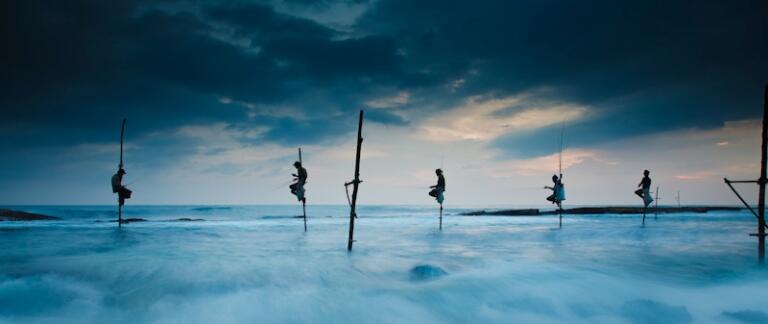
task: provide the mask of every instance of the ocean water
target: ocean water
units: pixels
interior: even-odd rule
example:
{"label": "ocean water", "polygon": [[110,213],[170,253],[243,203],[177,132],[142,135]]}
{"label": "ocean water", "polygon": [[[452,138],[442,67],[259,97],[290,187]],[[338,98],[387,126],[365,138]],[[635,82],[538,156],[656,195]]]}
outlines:
{"label": "ocean water", "polygon": [[[756,239],[747,235],[755,231],[755,219],[745,211],[650,216],[643,227],[639,216],[623,215],[566,216],[560,229],[556,217],[469,217],[456,215],[462,208],[446,208],[442,232],[438,230],[437,208],[433,206],[361,206],[356,226],[354,251],[347,253],[348,206],[308,206],[309,231],[304,234],[299,206],[127,206],[125,216],[149,220],[116,228],[114,206],[20,207],[13,208],[63,217],[60,221],[0,222],[0,323],[477,323],[768,323],[768,270],[757,263]],[[205,219],[193,222],[176,221],[180,218]]]}

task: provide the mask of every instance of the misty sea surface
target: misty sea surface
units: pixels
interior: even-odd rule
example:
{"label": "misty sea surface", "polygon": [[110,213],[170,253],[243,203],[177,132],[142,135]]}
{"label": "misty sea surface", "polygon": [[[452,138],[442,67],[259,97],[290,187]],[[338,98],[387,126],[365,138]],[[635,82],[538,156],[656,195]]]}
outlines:
{"label": "misty sea surface", "polygon": [[[756,221],[748,211],[699,214],[649,214],[644,227],[640,215],[565,215],[561,230],[556,216],[514,217],[456,215],[474,208],[446,208],[442,232],[438,228],[437,206],[361,206],[358,211],[353,252],[346,251],[349,216],[349,206],[308,206],[308,233],[303,230],[300,205],[276,206],[126,206],[124,217],[148,220],[117,227],[115,206],[12,206],[8,208],[62,217],[56,221],[0,221],[0,323],[541,323],[768,323],[768,271],[757,263],[757,240],[747,235],[756,231]],[[178,221],[182,218],[203,219],[198,221]]]}

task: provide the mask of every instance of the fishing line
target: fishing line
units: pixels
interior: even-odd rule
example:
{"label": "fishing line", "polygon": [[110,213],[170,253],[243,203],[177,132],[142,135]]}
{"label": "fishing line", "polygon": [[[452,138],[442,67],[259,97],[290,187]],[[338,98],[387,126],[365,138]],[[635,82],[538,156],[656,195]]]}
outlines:
{"label": "fishing line", "polygon": [[275,186],[272,190],[272,191],[277,190],[280,188],[285,187],[289,185],[293,182],[293,180],[290,180],[286,181],[277,186]]}

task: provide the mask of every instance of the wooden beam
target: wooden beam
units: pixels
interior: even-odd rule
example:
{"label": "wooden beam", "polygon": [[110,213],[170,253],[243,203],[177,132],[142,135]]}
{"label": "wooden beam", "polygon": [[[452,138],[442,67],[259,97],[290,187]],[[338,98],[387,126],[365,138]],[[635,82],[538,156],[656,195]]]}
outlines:
{"label": "wooden beam", "polygon": [[441,202],[440,204],[440,208],[439,225],[439,229],[442,230],[442,220],[443,210],[443,206]]}
{"label": "wooden beam", "polygon": [[758,209],[758,237],[759,260],[764,262],[765,254],[765,210],[766,180],[766,164],[768,160],[768,86],[766,84],[764,94],[763,120],[762,127],[762,133],[761,137],[762,141],[761,150],[761,171],[758,186],[759,184]]}
{"label": "wooden beam", "polygon": [[[302,201],[303,218],[304,226],[304,231],[307,232],[307,223],[306,206],[306,202],[305,191]],[[298,149],[299,161],[301,165],[302,169],[304,167],[302,159],[302,152],[300,146]],[[301,190],[304,190],[303,186]]]}
{"label": "wooden beam", "polygon": [[[358,131],[358,137],[356,153],[356,157],[354,179],[351,183],[353,186],[353,190],[351,202],[350,218],[348,240],[348,251],[352,250],[354,239],[354,224],[356,216],[356,203],[360,179],[360,173],[359,175],[360,165],[361,147],[363,140],[362,135],[362,131],[364,116],[364,111],[360,109]],[[349,185],[349,183],[344,185]]]}
{"label": "wooden beam", "polygon": [[[122,122],[121,128],[120,147],[120,152],[119,169],[122,169],[124,165],[123,154],[123,149],[124,137],[127,119],[125,117]],[[120,191],[118,191],[118,227],[121,228],[122,224],[122,204],[120,204]],[[122,186],[122,182],[121,180],[121,184]]]}

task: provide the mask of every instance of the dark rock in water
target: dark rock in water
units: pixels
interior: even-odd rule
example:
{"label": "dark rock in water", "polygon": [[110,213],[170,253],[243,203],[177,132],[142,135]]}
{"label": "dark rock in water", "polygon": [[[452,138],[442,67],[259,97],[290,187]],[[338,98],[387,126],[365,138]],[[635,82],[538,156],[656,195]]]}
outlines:
{"label": "dark rock in water", "polygon": [[17,211],[6,209],[0,209],[0,221],[21,221],[44,220],[60,220],[60,218],[58,217],[51,216],[39,214],[29,213],[21,211]]}
{"label": "dark rock in water", "polygon": [[176,221],[204,221],[204,219],[200,219],[184,218],[178,218],[180,219],[176,219]]}
{"label": "dark rock in water", "polygon": [[414,281],[423,281],[432,280],[438,278],[447,274],[443,269],[437,266],[429,265],[417,265],[410,270],[410,279]]}
{"label": "dark rock in water", "polygon": [[768,315],[764,312],[753,310],[739,310],[741,311],[730,312],[726,312],[728,311],[722,313],[723,316],[731,319],[745,323],[768,323]]}
{"label": "dark rock in water", "polygon": [[[743,208],[735,207],[711,206],[690,206],[686,207],[660,207],[657,209],[653,207],[646,208],[640,207],[586,207],[565,209],[561,212],[565,215],[586,215],[609,214],[643,214],[643,212],[668,214],[673,213],[706,213],[712,211],[739,211]],[[555,215],[559,212],[555,210],[541,211],[538,209],[515,209],[513,210],[505,210],[489,211],[483,210],[460,213],[460,215],[467,216],[528,216]]]}
{"label": "dark rock in water", "polygon": [[692,317],[684,306],[673,306],[651,300],[634,300],[623,303],[620,312],[629,322],[633,323],[642,324],[646,323],[650,324],[655,323],[688,323],[692,322]]}
{"label": "dark rock in water", "polygon": [[[137,222],[144,222],[148,220],[141,218],[126,218],[119,221],[123,224],[125,224]],[[115,221],[112,222],[116,222],[116,219]]]}
{"label": "dark rock in water", "polygon": [[515,210],[488,211],[483,210],[481,211],[475,211],[462,213],[459,215],[468,216],[473,216],[492,215],[515,216],[530,216],[539,215],[540,213],[539,209],[517,209]]}

